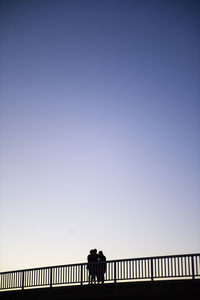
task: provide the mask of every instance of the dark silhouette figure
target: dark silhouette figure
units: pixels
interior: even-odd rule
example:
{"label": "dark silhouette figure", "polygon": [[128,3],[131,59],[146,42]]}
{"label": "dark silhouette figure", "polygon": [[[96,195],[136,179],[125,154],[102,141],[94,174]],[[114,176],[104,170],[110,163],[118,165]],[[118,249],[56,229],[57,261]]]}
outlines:
{"label": "dark silhouette figure", "polygon": [[106,271],[106,258],[103,253],[102,251],[99,251],[98,261],[100,262],[98,266],[98,277],[97,275],[98,283],[100,283],[100,281],[103,285],[104,281],[104,275]]}
{"label": "dark silhouette figure", "polygon": [[87,268],[89,272],[89,285],[92,281],[92,271],[91,264],[92,260],[93,250],[90,250],[90,253],[87,258],[88,264],[87,263]]}
{"label": "dark silhouette figure", "polygon": [[97,263],[98,261],[99,255],[97,254],[97,250],[95,249],[91,250],[90,249],[90,253],[87,258],[88,262],[87,268],[89,272],[89,284],[96,283],[96,278],[98,275]]}

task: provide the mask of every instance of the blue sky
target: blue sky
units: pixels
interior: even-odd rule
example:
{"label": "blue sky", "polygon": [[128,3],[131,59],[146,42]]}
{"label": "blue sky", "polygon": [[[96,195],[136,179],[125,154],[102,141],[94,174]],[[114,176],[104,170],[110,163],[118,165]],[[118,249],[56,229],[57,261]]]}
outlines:
{"label": "blue sky", "polygon": [[7,270],[85,261],[89,250],[93,248],[104,251],[108,259],[196,252],[200,249],[199,187],[200,171],[200,145],[199,132],[200,122],[199,81],[200,53],[199,30],[199,1],[111,1],[77,1],[50,0],[36,1],[1,1],[0,14],[1,41],[0,54],[0,167],[0,270]]}

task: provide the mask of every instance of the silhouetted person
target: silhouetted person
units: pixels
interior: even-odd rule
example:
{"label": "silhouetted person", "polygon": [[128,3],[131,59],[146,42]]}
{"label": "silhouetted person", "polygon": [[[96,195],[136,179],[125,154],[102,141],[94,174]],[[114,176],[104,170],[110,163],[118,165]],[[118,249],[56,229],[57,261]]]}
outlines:
{"label": "silhouetted person", "polygon": [[100,281],[103,285],[104,281],[104,275],[106,271],[106,258],[103,253],[102,251],[99,251],[98,261],[100,262],[98,266],[98,274],[97,279],[98,277],[98,283],[100,283]]}
{"label": "silhouetted person", "polygon": [[97,269],[97,264],[94,264],[98,262],[98,259],[99,255],[97,254],[97,250],[95,249],[91,250],[90,251],[90,255],[89,253],[87,260],[88,258],[88,263],[87,268],[89,272],[89,283],[91,283],[92,285],[93,282],[96,283]]}
{"label": "silhouetted person", "polygon": [[92,260],[93,250],[90,250],[90,253],[87,258],[88,264],[87,263],[87,268],[89,272],[89,284],[92,283],[92,265],[91,264]]}

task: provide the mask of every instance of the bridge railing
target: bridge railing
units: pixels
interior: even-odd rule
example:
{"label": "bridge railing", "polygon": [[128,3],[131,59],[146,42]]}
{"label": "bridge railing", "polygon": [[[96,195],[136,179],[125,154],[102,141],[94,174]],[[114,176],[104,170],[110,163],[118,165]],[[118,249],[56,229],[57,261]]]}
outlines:
{"label": "bridge railing", "polygon": [[[193,279],[200,278],[200,254],[189,254],[185,255],[153,257],[127,259],[107,261],[106,263],[105,282],[111,282],[115,283],[123,281],[149,280],[180,279]],[[66,265],[29,269],[0,273],[0,290],[17,289],[31,288],[44,286],[51,287],[61,285],[67,285],[84,284],[89,283],[89,278],[88,263],[81,263],[77,264]],[[103,262],[100,262],[92,264],[97,273],[102,263]]]}

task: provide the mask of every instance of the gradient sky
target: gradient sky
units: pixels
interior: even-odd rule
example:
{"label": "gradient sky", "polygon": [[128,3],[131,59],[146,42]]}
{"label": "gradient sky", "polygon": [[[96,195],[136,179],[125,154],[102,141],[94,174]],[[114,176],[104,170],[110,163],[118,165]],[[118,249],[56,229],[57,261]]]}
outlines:
{"label": "gradient sky", "polygon": [[108,259],[127,258],[145,256],[200,252],[200,118],[200,39],[200,1],[108,0],[79,1],[49,0],[0,0],[0,207],[0,271],[70,263],[85,262],[89,249],[94,248],[104,251]]}

